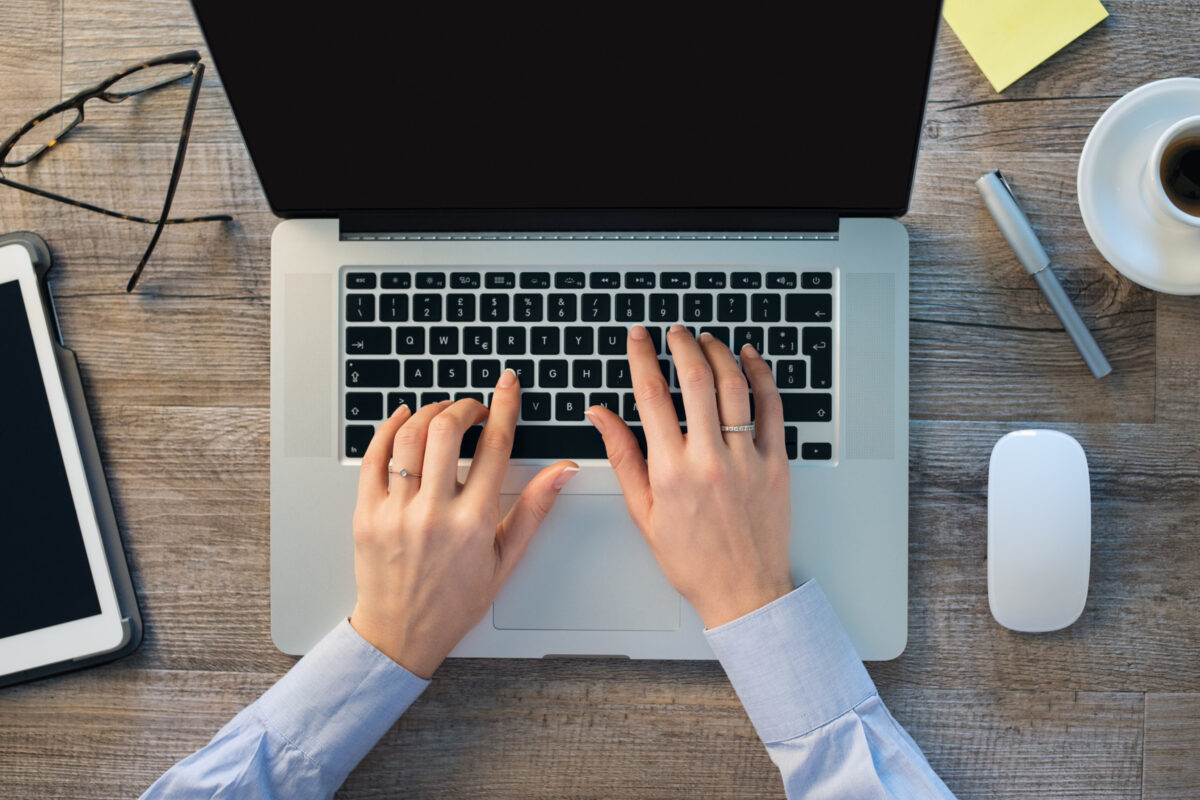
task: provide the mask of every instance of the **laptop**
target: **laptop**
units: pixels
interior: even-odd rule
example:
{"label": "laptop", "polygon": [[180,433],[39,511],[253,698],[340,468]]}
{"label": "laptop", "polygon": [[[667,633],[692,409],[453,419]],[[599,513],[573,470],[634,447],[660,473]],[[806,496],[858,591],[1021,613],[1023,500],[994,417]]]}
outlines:
{"label": "laptop", "polygon": [[[271,242],[271,613],[273,642],[286,653],[302,654],[351,611],[356,596],[350,526],[361,456],[377,424],[402,401],[417,406],[446,397],[487,399],[500,370],[511,365],[522,376],[522,414],[501,500],[506,507],[540,466],[567,457],[581,464],[489,613],[450,655],[474,657],[616,656],[665,659],[712,659],[698,616],[666,582],[628,513],[599,438],[581,412],[603,402],[639,429],[624,356],[624,334],[634,322],[648,326],[677,394],[663,333],[672,322],[711,332],[737,348],[749,340],[770,360],[784,399],[791,484],[793,577],[818,579],[864,660],[894,659],[907,637],[908,355],[908,239],[899,217],[909,203],[939,16],[939,3],[720,8],[719,13],[563,5],[535,10],[493,5],[469,11],[438,4],[381,8],[242,5],[192,1],[277,224]],[[464,475],[474,443],[468,436],[460,465]]]}

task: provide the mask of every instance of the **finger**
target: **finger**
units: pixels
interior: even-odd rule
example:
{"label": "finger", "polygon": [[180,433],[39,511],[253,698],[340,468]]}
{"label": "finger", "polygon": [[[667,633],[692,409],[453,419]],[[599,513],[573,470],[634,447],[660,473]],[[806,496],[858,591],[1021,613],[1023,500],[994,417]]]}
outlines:
{"label": "finger", "polygon": [[[732,352],[725,343],[708,333],[701,333],[699,342],[712,370],[715,384],[719,420],[722,426],[736,426],[750,423],[750,413],[748,383]],[[744,449],[753,447],[753,436],[748,432],[731,432],[723,434],[725,441],[733,448]]]}
{"label": "finger", "polygon": [[759,452],[765,455],[778,456],[782,454],[786,459],[786,454],[782,408],[782,402],[770,368],[755,349],[747,343],[740,352],[742,367],[747,376],[754,399],[755,413],[755,444]]}
{"label": "finger", "polygon": [[685,327],[677,323],[668,330],[668,345],[674,360],[677,379],[682,393],[689,441],[701,441],[714,446],[721,443],[712,370],[703,352],[696,341]]}
{"label": "finger", "polygon": [[650,450],[676,448],[682,445],[682,434],[670,392],[661,370],[653,343],[644,327],[635,324],[630,330],[627,340],[627,352],[630,368],[630,373],[639,416],[644,428]]}
{"label": "finger", "polygon": [[569,461],[561,461],[545,468],[532,478],[497,528],[496,539],[500,560],[500,583],[505,580],[523,555],[534,534],[553,506],[561,489],[579,470],[579,466]]}
{"label": "finger", "polygon": [[594,406],[584,412],[603,438],[609,462],[621,487],[631,516],[636,525],[643,531],[650,517],[652,498],[648,476],[648,467],[635,437],[625,422],[619,416],[603,406]]}
{"label": "finger", "polygon": [[420,487],[428,427],[433,418],[450,406],[450,400],[423,406],[409,417],[395,434],[393,439],[390,470],[394,473],[405,470],[412,474],[405,476],[396,474],[388,475],[391,479],[390,493],[406,499],[412,496]]}
{"label": "finger", "polygon": [[520,390],[519,381],[513,369],[506,369],[501,375],[496,385],[487,422],[478,440],[466,482],[466,491],[481,499],[497,499],[499,494],[512,450],[514,433],[520,410]]}
{"label": "finger", "polygon": [[457,471],[463,437],[468,428],[483,421],[488,415],[488,408],[474,399],[464,399],[454,403],[439,414],[430,422],[422,471],[422,491],[429,491],[431,502],[447,501],[456,495],[458,486]]}
{"label": "finger", "polygon": [[359,488],[358,496],[359,502],[379,502],[387,497],[389,477],[388,473],[390,454],[393,438],[402,425],[411,417],[412,411],[408,406],[402,404],[377,429],[364,455],[360,469]]}

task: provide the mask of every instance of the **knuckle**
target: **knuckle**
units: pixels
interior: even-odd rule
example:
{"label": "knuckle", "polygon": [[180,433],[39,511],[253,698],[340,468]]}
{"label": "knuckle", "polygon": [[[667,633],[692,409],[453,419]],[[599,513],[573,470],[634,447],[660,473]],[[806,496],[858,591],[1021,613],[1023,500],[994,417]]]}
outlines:
{"label": "knuckle", "polygon": [[667,401],[669,401],[669,395],[665,381],[659,379],[657,380],[643,381],[636,387],[634,392],[636,400],[639,404],[648,406]]}
{"label": "knuckle", "polygon": [[445,437],[455,435],[458,431],[458,421],[451,415],[444,413],[435,418],[430,424],[429,428],[431,435],[435,435],[441,437]]}
{"label": "knuckle", "polygon": [[502,455],[507,455],[511,453],[512,447],[512,437],[506,433],[492,430],[486,427],[480,437],[477,446],[477,452],[489,452]]}
{"label": "knuckle", "polygon": [[718,383],[718,391],[725,393],[737,393],[746,391],[748,388],[748,384],[745,378],[740,375],[730,375],[728,376],[723,376]]}
{"label": "knuckle", "polygon": [[707,364],[690,364],[683,369],[680,376],[681,380],[688,385],[697,386],[701,386],[711,383],[712,379],[711,371]]}
{"label": "knuckle", "polygon": [[369,449],[362,459],[361,468],[362,472],[368,472],[380,470],[385,466],[385,456],[379,451],[375,449]]}

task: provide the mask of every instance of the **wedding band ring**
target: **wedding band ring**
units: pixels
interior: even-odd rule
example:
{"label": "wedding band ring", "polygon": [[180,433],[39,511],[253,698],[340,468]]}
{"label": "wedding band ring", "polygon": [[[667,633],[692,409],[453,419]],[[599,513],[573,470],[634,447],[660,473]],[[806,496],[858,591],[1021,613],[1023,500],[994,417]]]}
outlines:
{"label": "wedding band ring", "polygon": [[720,428],[721,432],[749,432],[754,430],[754,425],[752,422],[751,424],[731,426],[722,425]]}
{"label": "wedding band ring", "polygon": [[413,477],[420,478],[421,474],[413,472],[408,471],[407,469],[402,468],[398,470],[389,469],[390,474],[398,475],[400,477]]}

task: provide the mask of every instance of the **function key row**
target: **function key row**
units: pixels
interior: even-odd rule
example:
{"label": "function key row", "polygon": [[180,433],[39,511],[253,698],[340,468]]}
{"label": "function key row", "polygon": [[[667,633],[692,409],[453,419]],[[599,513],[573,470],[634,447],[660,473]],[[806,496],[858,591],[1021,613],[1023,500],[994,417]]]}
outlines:
{"label": "function key row", "polygon": [[[827,290],[832,288],[832,272],[803,272],[798,276],[793,272],[768,272],[764,275],[756,272],[696,272],[694,278],[690,272],[596,272],[588,274],[581,272],[524,272],[519,274],[519,284],[521,289],[620,289],[623,283],[625,289],[725,289],[804,289]],[[353,290],[392,289],[479,289],[517,289],[518,274],[510,272],[450,272],[418,272],[414,273],[389,271],[377,272],[346,272],[346,288]]]}

